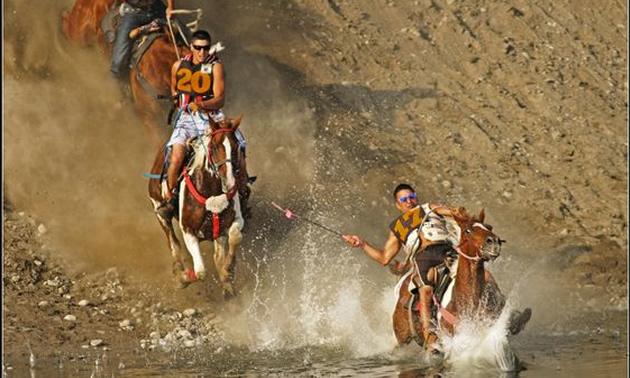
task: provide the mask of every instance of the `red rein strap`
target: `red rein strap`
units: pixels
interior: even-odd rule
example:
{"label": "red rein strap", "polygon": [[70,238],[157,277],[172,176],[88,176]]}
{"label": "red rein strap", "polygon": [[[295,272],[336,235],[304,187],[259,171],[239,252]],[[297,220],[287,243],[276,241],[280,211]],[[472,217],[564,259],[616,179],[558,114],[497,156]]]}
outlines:
{"label": "red rein strap", "polygon": [[444,307],[442,307],[440,303],[437,300],[435,296],[433,296],[433,300],[435,304],[438,308],[438,310],[442,316],[442,320],[443,319],[450,324],[454,326],[456,326],[459,322],[459,318],[451,313]]}
{"label": "red rein strap", "polygon": [[196,189],[193,184],[189,175],[186,168],[185,167],[183,171],[184,175],[185,181],[188,188],[195,199],[200,203],[205,206],[207,199],[202,196]]}

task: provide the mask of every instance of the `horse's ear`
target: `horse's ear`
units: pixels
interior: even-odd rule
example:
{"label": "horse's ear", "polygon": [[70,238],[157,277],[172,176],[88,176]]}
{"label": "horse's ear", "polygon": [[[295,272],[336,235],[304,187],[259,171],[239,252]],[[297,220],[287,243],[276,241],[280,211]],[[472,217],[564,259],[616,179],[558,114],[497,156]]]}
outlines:
{"label": "horse's ear", "polygon": [[482,208],[479,213],[477,217],[479,222],[482,223],[484,222],[485,216],[485,208]]}
{"label": "horse's ear", "polygon": [[232,130],[236,130],[239,126],[242,120],[243,116],[243,114],[240,114],[239,116],[234,119],[233,118],[232,125]]}

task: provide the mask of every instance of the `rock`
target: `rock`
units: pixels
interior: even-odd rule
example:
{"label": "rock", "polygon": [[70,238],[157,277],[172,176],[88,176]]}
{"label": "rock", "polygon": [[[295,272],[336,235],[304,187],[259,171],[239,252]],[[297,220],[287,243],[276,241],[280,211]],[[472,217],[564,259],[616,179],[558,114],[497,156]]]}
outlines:
{"label": "rock", "polygon": [[37,230],[41,236],[42,235],[43,235],[47,233],[47,228],[42,224],[40,224],[37,229]]}
{"label": "rock", "polygon": [[131,321],[132,320],[126,319],[119,323],[119,326],[122,330],[129,331],[133,330],[134,328]]}
{"label": "rock", "polygon": [[90,341],[90,345],[94,347],[96,347],[102,344],[103,342],[103,340],[101,339],[94,339]]}
{"label": "rock", "polygon": [[38,303],[38,307],[47,307],[49,304],[49,302],[44,300]]}
{"label": "rock", "polygon": [[68,314],[70,315],[66,315],[63,319],[70,322],[76,322],[76,316],[72,315]]}
{"label": "rock", "polygon": [[184,341],[184,347],[188,347],[190,348],[195,346],[196,344],[195,340],[188,340]]}
{"label": "rock", "polygon": [[154,331],[150,333],[149,337],[152,339],[159,339],[160,337],[160,333],[156,331]]}
{"label": "rock", "polygon": [[192,308],[190,308],[183,311],[183,315],[187,317],[191,317],[197,313],[196,309]]}
{"label": "rock", "polygon": [[84,300],[79,301],[78,304],[81,307],[85,307],[89,305],[90,304],[88,300],[82,299]]}

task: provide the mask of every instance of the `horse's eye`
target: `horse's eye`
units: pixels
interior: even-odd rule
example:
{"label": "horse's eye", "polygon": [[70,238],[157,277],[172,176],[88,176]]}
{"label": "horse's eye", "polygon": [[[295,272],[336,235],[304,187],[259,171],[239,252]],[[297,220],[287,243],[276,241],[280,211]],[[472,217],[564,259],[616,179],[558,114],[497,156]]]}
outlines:
{"label": "horse's eye", "polygon": [[465,232],[468,234],[471,234],[473,232],[471,228],[467,228]]}

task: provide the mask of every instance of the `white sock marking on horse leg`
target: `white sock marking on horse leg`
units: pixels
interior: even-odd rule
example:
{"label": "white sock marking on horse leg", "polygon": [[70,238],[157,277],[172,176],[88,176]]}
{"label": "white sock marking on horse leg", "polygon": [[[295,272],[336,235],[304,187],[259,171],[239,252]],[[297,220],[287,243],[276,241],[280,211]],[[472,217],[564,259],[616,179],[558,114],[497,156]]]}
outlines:
{"label": "white sock marking on horse leg", "polygon": [[205,269],[203,261],[200,250],[199,241],[197,237],[187,232],[183,232],[183,237],[188,251],[192,257],[193,261],[194,270],[196,274],[198,279],[203,279],[205,276]]}
{"label": "white sock marking on horse leg", "polygon": [[238,227],[239,231],[243,229],[245,221],[242,215],[241,207],[240,202],[240,194],[238,193],[234,196],[233,201],[234,201],[235,219],[233,225],[235,224],[239,226]]}

